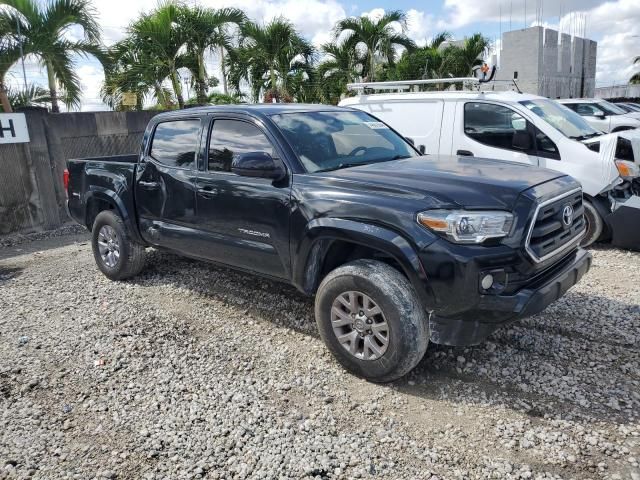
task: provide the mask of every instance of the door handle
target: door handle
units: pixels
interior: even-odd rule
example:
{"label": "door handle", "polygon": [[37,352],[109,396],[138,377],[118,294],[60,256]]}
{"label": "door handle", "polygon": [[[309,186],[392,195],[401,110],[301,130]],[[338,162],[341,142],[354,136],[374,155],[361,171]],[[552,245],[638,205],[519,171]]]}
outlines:
{"label": "door handle", "polygon": [[210,186],[206,186],[197,189],[197,193],[201,196],[205,198],[213,198],[217,196],[218,195],[218,191],[217,189]]}
{"label": "door handle", "polygon": [[466,150],[457,150],[456,155],[463,156],[474,156],[473,152]]}
{"label": "door handle", "polygon": [[139,181],[138,184],[141,188],[149,190],[157,189],[160,187],[160,183],[158,182],[153,181],[149,182],[145,181]]}

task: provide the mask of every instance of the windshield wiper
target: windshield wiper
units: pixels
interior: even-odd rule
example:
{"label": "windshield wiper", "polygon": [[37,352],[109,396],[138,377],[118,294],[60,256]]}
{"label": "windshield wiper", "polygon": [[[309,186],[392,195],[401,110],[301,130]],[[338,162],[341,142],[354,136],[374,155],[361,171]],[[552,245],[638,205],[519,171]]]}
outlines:
{"label": "windshield wiper", "polygon": [[345,168],[347,168],[364,165],[371,163],[372,162],[353,162],[351,163],[341,163],[335,166],[321,169],[315,171],[314,173],[325,172],[337,170]]}
{"label": "windshield wiper", "polygon": [[568,138],[574,139],[580,141],[599,136],[603,134],[596,132],[590,134],[578,136],[571,136]]}

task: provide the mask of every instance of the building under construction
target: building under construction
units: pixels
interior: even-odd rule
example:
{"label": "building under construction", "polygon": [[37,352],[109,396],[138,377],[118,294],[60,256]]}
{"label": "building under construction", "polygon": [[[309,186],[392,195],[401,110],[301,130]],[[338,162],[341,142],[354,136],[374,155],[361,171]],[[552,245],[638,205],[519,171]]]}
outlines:
{"label": "building under construction", "polygon": [[595,83],[597,42],[539,26],[506,32],[502,37],[500,56],[500,65],[495,78],[499,80],[510,80],[515,78],[519,88],[525,92],[553,98],[568,98],[593,97],[595,93]]}

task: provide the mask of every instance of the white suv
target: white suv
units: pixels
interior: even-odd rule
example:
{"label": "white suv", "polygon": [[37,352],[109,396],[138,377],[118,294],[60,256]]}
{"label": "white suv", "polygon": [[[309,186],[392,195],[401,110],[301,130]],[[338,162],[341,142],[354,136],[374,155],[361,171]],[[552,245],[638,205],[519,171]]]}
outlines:
{"label": "white suv", "polygon": [[[543,97],[509,91],[446,91],[362,94],[364,88],[375,88],[376,83],[351,85],[352,89],[360,90],[360,95],[342,100],[339,105],[365,111],[379,118],[410,140],[422,153],[490,158],[530,164],[559,171],[572,176],[583,184],[588,231],[583,241],[584,247],[600,239],[610,239],[619,246],[640,247],[640,233],[630,238],[628,231],[613,232],[612,216],[625,214],[620,224],[640,224],[640,171],[636,151],[640,154],[640,131],[617,134],[605,135],[591,127],[582,117],[557,102]],[[618,135],[631,136],[627,154],[623,161],[617,153]],[[393,87],[392,82],[384,82],[381,87],[388,89]]]}
{"label": "white suv", "polygon": [[598,130],[606,133],[632,129],[640,127],[640,112],[636,113],[631,113],[627,112],[613,103],[600,99],[562,99],[558,101],[581,116],[593,127]]}

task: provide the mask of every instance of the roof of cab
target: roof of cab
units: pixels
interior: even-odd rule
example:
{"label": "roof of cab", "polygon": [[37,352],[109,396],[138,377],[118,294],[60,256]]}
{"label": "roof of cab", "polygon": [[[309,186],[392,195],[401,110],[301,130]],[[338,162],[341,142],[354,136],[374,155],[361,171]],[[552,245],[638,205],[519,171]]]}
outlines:
{"label": "roof of cab", "polygon": [[221,105],[196,107],[160,113],[154,118],[159,119],[177,117],[184,117],[192,115],[198,115],[221,112],[238,113],[244,113],[259,116],[268,116],[276,114],[302,112],[333,111],[343,111],[343,108],[330,105],[314,104],[284,103],[265,103],[261,104],[249,104]]}

